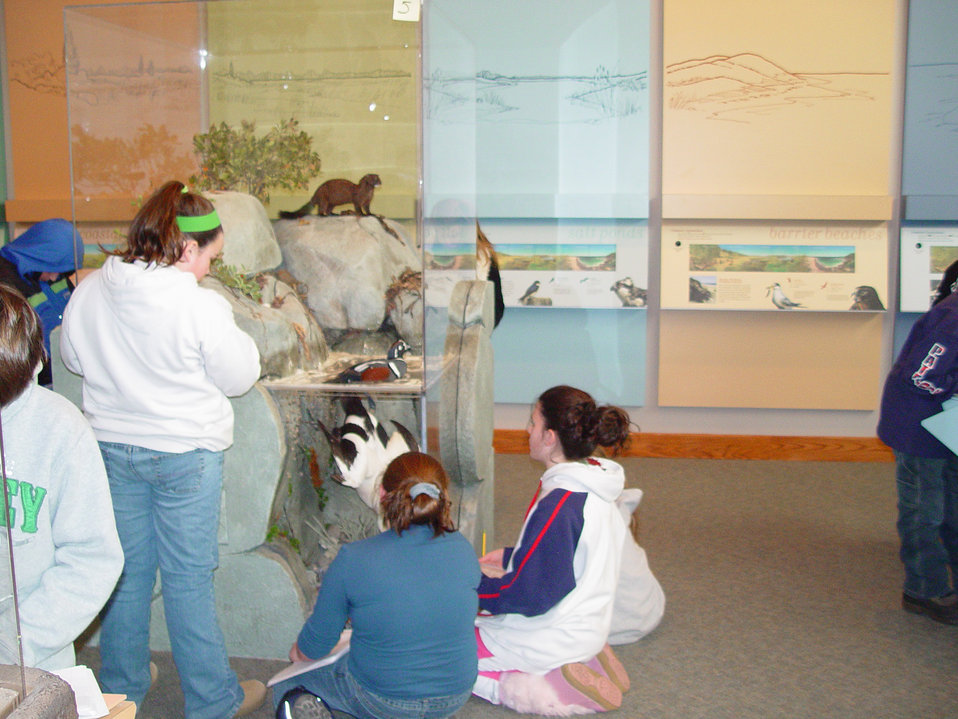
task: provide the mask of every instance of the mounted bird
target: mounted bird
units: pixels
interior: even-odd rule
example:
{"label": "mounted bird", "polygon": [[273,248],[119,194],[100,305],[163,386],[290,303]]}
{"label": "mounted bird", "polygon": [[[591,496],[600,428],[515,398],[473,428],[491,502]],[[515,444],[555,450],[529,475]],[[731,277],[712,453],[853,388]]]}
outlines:
{"label": "mounted bird", "polygon": [[407,369],[407,365],[403,357],[411,348],[404,340],[399,339],[388,348],[386,357],[367,360],[355,364],[344,370],[331,381],[335,383],[350,383],[391,381],[405,376]]}
{"label": "mounted bird", "polygon": [[342,399],[345,418],[342,425],[331,430],[319,419],[314,420],[327,439],[340,475],[334,479],[355,489],[364,503],[379,514],[380,488],[382,476],[389,462],[405,452],[418,451],[419,445],[414,435],[404,426],[398,422],[392,420],[395,430],[391,436],[358,396],[350,396]]}

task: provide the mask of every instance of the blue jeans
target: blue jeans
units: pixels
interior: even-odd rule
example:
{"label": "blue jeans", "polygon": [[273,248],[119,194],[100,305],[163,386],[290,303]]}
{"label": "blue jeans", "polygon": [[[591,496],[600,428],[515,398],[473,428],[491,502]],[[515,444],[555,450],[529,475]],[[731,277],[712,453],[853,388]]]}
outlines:
{"label": "blue jeans", "polygon": [[912,597],[926,599],[942,597],[953,591],[953,577],[949,577],[949,564],[953,573],[958,571],[958,457],[953,455],[946,459],[918,457],[895,451],[899,514],[897,526],[901,542],[900,556],[905,568],[904,592]]}
{"label": "blue jeans", "polygon": [[223,459],[222,453],[199,449],[184,453],[166,453],[124,444],[101,442],[100,447],[109,479],[117,529],[126,559],[119,582],[103,613],[100,643],[101,663],[100,682],[104,692],[125,694],[139,706],[149,687],[149,631],[151,603],[156,576],[159,567],[164,609],[171,647],[185,699],[186,719],[222,719],[233,716],[243,700],[243,692],[229,663],[224,641],[217,619],[213,591],[213,572],[218,562],[218,531]]}
{"label": "blue jeans", "polygon": [[333,664],[322,667],[278,683],[272,687],[274,705],[278,705],[284,694],[290,689],[301,686],[324,699],[331,708],[351,715],[359,719],[442,719],[450,716],[466,703],[471,693],[471,687],[456,695],[419,699],[403,699],[386,697],[372,693],[358,684],[348,669],[348,652]]}

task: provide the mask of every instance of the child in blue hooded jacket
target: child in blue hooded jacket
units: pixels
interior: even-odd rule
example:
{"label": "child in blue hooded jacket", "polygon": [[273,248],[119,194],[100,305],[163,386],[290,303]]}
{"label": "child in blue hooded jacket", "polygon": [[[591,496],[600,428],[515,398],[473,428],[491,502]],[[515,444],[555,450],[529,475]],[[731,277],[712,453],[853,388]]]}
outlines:
{"label": "child in blue hooded jacket", "polygon": [[[50,352],[50,332],[61,324],[63,312],[74,286],[68,276],[76,271],[82,264],[84,253],[83,241],[79,233],[69,221],[62,219],[48,219],[34,225],[10,243],[0,248],[0,282],[12,286],[26,298],[39,316],[42,324],[44,345],[48,359]],[[47,386],[52,383],[52,375],[46,358],[39,379],[40,384]]]}

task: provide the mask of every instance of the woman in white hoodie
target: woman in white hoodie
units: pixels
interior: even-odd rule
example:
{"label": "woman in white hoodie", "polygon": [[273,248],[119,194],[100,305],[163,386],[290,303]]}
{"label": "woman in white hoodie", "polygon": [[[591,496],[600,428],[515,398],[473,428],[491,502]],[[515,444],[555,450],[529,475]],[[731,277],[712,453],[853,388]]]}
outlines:
{"label": "woman in white hoodie", "polygon": [[[590,395],[573,387],[559,386],[545,391],[535,403],[528,428],[530,456],[546,467],[519,534],[517,546],[491,552],[480,560],[483,576],[479,589],[480,614],[476,622],[479,645],[479,676],[472,692],[490,701],[541,714],[543,704],[576,704],[595,712],[618,707],[629,679],[607,644],[626,528],[616,502],[624,486],[624,472],[619,463],[591,456],[598,446],[620,450],[628,440],[630,421],[626,411],[610,405],[598,406]],[[514,697],[506,696],[517,677],[544,677],[550,681],[524,688],[540,695],[528,708],[517,707]]]}
{"label": "woman in white hoodie", "polygon": [[139,705],[150,685],[149,617],[156,572],[160,571],[164,610],[173,653],[184,694],[186,719],[222,719],[251,712],[265,700],[265,688],[259,681],[239,682],[229,664],[213,598],[213,575],[218,555],[217,536],[224,450],[233,442],[233,413],[228,397],[245,394],[260,375],[259,355],[253,340],[236,326],[228,301],[198,284],[224,245],[223,229],[211,203],[201,195],[189,193],[181,182],[164,183],[145,203],[132,222],[125,247],[77,287],[64,314],[60,353],[68,369],[83,376],[83,408],[97,436],[109,478],[117,526],[125,557],[124,571],[102,618],[100,682],[105,692],[125,694]]}

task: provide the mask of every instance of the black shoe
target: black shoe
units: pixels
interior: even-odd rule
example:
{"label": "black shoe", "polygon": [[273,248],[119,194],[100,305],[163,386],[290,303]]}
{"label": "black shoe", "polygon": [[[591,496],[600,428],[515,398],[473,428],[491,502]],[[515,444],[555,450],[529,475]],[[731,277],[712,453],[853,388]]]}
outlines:
{"label": "black shoe", "polygon": [[902,598],[902,607],[906,611],[918,614],[924,614],[933,620],[947,624],[958,625],[958,596],[953,593],[941,598],[926,599],[913,597],[903,593]]}
{"label": "black shoe", "polygon": [[286,692],[277,707],[276,719],[332,719],[333,715],[330,709],[323,699],[313,694],[299,686]]}

